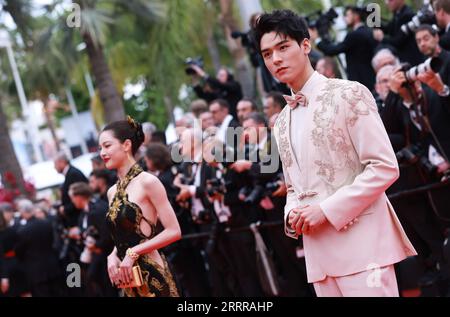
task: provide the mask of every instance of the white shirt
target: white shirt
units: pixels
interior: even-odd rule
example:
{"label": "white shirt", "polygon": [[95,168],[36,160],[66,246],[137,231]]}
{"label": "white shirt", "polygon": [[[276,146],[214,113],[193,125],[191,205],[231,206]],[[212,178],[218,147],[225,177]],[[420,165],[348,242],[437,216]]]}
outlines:
{"label": "white shirt", "polygon": [[[291,137],[291,142],[293,150],[294,155],[296,156],[297,162],[299,161],[300,157],[299,157],[303,132],[305,124],[307,109],[308,108],[303,106],[299,106],[294,109],[291,109],[291,117],[290,132],[291,136],[295,134],[297,136],[294,138]],[[314,79],[321,75],[315,71],[306,82],[300,91],[302,93],[305,95],[309,102],[312,102],[309,99],[309,95],[312,91],[314,87],[313,86]],[[292,97],[296,94],[291,90]]]}
{"label": "white shirt", "polygon": [[230,122],[232,121],[233,117],[232,115],[228,114],[223,121],[218,130],[216,134],[217,139],[218,139],[223,143],[225,143],[226,137],[226,132]]}
{"label": "white shirt", "polygon": [[192,203],[192,207],[191,214],[195,217],[197,217],[200,211],[204,210],[204,206],[199,198],[195,197],[196,189],[201,183],[201,172],[202,164],[200,163],[195,163],[201,161],[201,155],[197,156],[192,167],[192,172],[194,175],[194,184],[189,186],[189,190],[191,194]]}
{"label": "white shirt", "polygon": [[450,29],[450,23],[448,23],[445,29],[445,30],[447,33]]}
{"label": "white shirt", "polygon": [[267,143],[267,134],[266,134],[263,139],[259,142],[258,147],[258,149],[264,151]]}
{"label": "white shirt", "polygon": [[70,167],[69,163],[63,170],[62,173],[65,177]]}

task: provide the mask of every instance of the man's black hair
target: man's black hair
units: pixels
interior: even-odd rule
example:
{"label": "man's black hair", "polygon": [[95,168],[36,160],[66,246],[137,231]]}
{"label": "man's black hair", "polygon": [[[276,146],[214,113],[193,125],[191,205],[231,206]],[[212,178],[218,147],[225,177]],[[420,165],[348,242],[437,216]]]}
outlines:
{"label": "man's black hair", "polygon": [[344,14],[349,10],[353,12],[355,14],[359,16],[360,20],[360,22],[363,22],[364,24],[366,17],[367,19],[367,13],[366,8],[353,5],[349,5],[345,7]]}
{"label": "man's black hair", "polygon": [[306,21],[301,17],[292,11],[290,10],[275,10],[271,13],[263,13],[258,19],[253,30],[252,35],[259,51],[261,51],[260,42],[264,34],[274,32],[285,37],[289,37],[295,40],[300,44],[305,38],[310,38]]}
{"label": "man's black hair", "polygon": [[428,24],[422,24],[416,29],[415,33],[417,34],[419,32],[424,31],[428,31],[430,35],[435,36],[438,34],[438,31],[432,26]]}

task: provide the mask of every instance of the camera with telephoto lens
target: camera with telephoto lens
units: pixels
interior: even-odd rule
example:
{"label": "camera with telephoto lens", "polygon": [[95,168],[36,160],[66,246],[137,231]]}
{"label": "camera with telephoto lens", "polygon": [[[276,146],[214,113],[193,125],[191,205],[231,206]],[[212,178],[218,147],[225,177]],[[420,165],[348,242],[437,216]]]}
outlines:
{"label": "camera with telephoto lens", "polygon": [[401,26],[401,31],[407,35],[409,34],[413,34],[422,24],[427,24],[432,25],[436,23],[435,15],[433,9],[432,5],[430,3],[428,4],[424,4],[422,7],[414,17],[410,21],[406,23]]}
{"label": "camera with telephoto lens", "polygon": [[207,224],[211,223],[213,218],[213,214],[211,210],[207,209],[203,209],[198,212],[196,216],[192,217],[193,221],[198,224]]}
{"label": "camera with telephoto lens", "polygon": [[416,164],[429,176],[433,178],[437,177],[437,167],[429,161],[428,156],[428,151],[420,144],[412,144],[402,149],[396,153],[396,157],[399,164],[412,165]]}
{"label": "camera with telephoto lens", "polygon": [[213,178],[208,180],[207,181],[207,195],[210,197],[212,197],[217,194],[224,195],[226,192],[226,188],[224,180],[219,178]]}
{"label": "camera with telephoto lens", "polygon": [[413,81],[417,80],[419,74],[422,74],[431,72],[438,73],[442,67],[443,63],[442,59],[438,57],[431,57],[433,58],[429,58],[424,62],[420,64],[413,67],[412,67],[407,63],[402,64],[402,69],[405,73],[405,76],[408,81]]}
{"label": "camera with telephoto lens", "polygon": [[189,75],[194,75],[198,73],[190,66],[195,65],[203,69],[204,65],[203,58],[201,57],[197,57],[193,58],[191,57],[187,57],[185,61],[185,65],[187,65],[185,69],[186,74]]}
{"label": "camera with telephoto lens", "polygon": [[242,45],[245,47],[253,47],[254,43],[253,45],[252,39],[250,35],[251,34],[247,32],[233,31],[232,33],[231,31],[231,36],[233,39],[237,39],[240,38],[241,40]]}
{"label": "camera with telephoto lens", "polygon": [[[329,40],[330,38],[329,34],[332,24],[333,26],[334,21],[338,16],[337,12],[331,7],[327,12],[323,13],[320,10],[310,15],[305,18],[308,24],[308,27],[317,29],[319,36],[323,39]],[[316,17],[318,18],[313,18]]]}
{"label": "camera with telephoto lens", "polygon": [[279,181],[283,179],[283,174],[279,172],[276,176],[275,180],[268,182],[264,184],[259,184],[255,181],[252,187],[242,187],[238,194],[246,198],[242,201],[246,204],[253,205],[259,203],[263,198],[267,196],[271,196],[280,186]]}

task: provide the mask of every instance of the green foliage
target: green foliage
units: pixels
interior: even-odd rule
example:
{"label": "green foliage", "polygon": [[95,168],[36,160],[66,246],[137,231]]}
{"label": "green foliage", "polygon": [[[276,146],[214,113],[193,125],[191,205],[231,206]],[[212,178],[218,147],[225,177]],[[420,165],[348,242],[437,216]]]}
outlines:
{"label": "green foliage", "polygon": [[[180,106],[186,109],[195,96],[191,90],[187,98],[179,100],[180,87],[190,83],[190,78],[185,73],[184,60],[188,57],[203,56],[207,73],[213,74],[214,70],[207,46],[208,37],[212,36],[218,46],[221,63],[228,66],[232,65],[232,59],[219,20],[220,8],[218,0],[169,0],[165,1],[145,0],[73,0],[82,6],[82,29],[70,28],[65,24],[68,13],[55,9],[67,0],[55,0],[53,4],[47,6],[48,14],[39,16],[31,15],[33,9],[26,0],[0,0],[0,4],[11,13],[19,28],[13,32],[17,60],[28,98],[44,97],[54,93],[63,103],[67,103],[64,88],[70,84],[79,112],[88,109],[90,100],[84,76],[89,69],[89,65],[86,52],[77,50],[77,46],[82,42],[81,31],[87,31],[98,45],[102,45],[115,83],[121,93],[126,82],[136,83],[144,78],[146,85],[142,94],[124,101],[125,111],[141,121],[152,121],[162,130],[169,122],[168,109],[166,102],[167,98],[173,102],[173,106]],[[2,99],[5,111],[10,118],[20,111],[17,95],[6,55],[0,49],[0,88],[3,94]],[[288,8],[306,16],[322,8],[322,0],[261,0],[261,5],[265,11],[284,8]],[[375,2],[380,4],[383,18],[390,19],[392,14],[387,10],[384,0],[368,0],[364,3]],[[331,0],[333,6],[356,4],[355,0]],[[416,10],[423,2],[418,0],[407,0]],[[59,109],[56,115],[59,118],[70,113]],[[235,18],[239,12],[235,1]],[[99,104],[96,96],[94,105]]]}

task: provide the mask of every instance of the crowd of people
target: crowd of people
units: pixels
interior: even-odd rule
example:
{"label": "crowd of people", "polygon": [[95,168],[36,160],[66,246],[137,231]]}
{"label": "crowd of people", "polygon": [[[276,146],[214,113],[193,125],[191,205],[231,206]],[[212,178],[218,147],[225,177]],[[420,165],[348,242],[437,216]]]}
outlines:
{"label": "crowd of people", "polygon": [[[157,176],[164,186],[185,238],[163,249],[181,296],[314,296],[314,289],[307,283],[302,240],[286,238],[282,223],[287,190],[272,131],[278,116],[286,104],[283,92],[290,91],[279,82],[267,87],[280,89],[266,91],[262,102],[244,97],[239,83],[227,68],[221,68],[215,77],[208,75],[201,65],[194,64],[190,66],[195,92],[199,99],[192,102],[189,111],[176,121],[177,141],[166,145],[164,135],[149,123],[143,124],[145,140],[135,156],[143,169]],[[324,38],[312,27],[309,32],[317,47],[311,60],[316,71],[329,78],[348,78],[364,84],[373,94],[378,104],[378,110],[400,165],[400,177],[388,191],[396,213],[418,253],[414,260],[418,278],[412,282],[401,273],[409,270],[409,258],[396,266],[400,290],[439,284],[438,290],[431,295],[443,296],[449,294],[450,269],[448,247],[445,243],[450,225],[448,176],[450,169],[450,52],[450,0],[434,0],[433,5],[436,21],[443,33],[425,22],[407,34],[401,27],[416,14],[401,0],[387,0],[387,7],[395,15],[388,25],[374,31],[365,25],[364,10],[349,6],[345,11],[345,19],[350,30],[342,43],[336,43]],[[0,252],[1,296],[119,296],[119,291],[111,285],[107,272],[107,257],[113,249],[111,236],[106,225],[108,206],[107,190],[118,180],[115,172],[106,169],[100,155],[92,160],[93,172],[87,177],[73,166],[66,155],[62,154],[55,158],[55,169],[66,177],[61,189],[60,202],[17,200],[12,204],[0,204]],[[81,287],[67,287],[67,266],[72,263],[81,265]],[[439,65],[431,71],[417,71],[410,67],[432,62]],[[335,55],[342,53],[346,55],[346,72],[342,73]],[[440,183],[434,187],[418,191],[414,189]]]}

